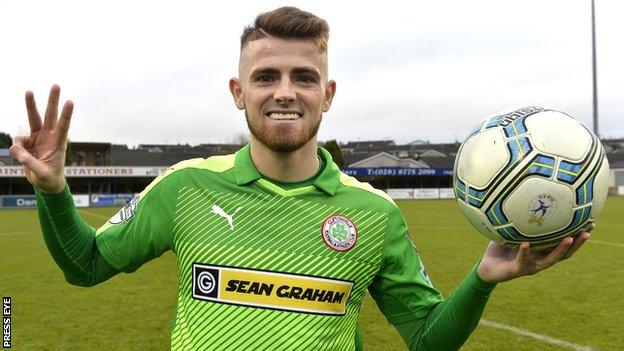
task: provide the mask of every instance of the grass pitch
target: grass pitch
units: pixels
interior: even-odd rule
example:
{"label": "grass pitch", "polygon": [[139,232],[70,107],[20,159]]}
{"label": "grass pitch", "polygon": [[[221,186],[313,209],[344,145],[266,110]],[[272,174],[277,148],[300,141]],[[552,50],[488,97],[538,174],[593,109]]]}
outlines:
{"label": "grass pitch", "polygon": [[[93,288],[74,287],[66,283],[47,250],[40,233],[36,212],[32,210],[0,210],[0,294],[12,297],[12,341],[14,350],[166,350],[169,346],[170,326],[174,311],[177,291],[177,270],[174,255],[169,253],[145,265],[133,274],[121,274]],[[620,350],[624,347],[624,267],[621,263],[624,256],[624,241],[622,219],[624,212],[624,197],[610,197],[589,242],[571,259],[539,274],[501,284],[496,288],[483,316],[485,320],[503,325],[506,329],[492,327],[491,323],[480,325],[462,350],[580,350],[584,347],[593,350]],[[446,296],[457,286],[481,256],[487,243],[462,217],[453,200],[399,201],[408,222],[415,243],[435,285]],[[402,340],[379,312],[371,299],[367,297],[358,322],[363,333],[365,351],[383,351],[406,350]],[[81,209],[82,216],[94,227],[101,225],[116,209]]]}

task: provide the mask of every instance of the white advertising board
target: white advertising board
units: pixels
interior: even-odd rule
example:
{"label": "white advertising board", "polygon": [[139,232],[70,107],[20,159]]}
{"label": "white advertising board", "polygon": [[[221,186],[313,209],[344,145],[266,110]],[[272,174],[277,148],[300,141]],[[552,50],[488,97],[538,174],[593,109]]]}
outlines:
{"label": "white advertising board", "polygon": [[618,194],[620,195],[624,195],[624,186],[619,186],[618,189]]}
{"label": "white advertising board", "polygon": [[450,199],[455,198],[455,194],[453,188],[440,188],[439,191],[439,198],[442,199]]}
{"label": "white advertising board", "polygon": [[414,189],[400,188],[396,188],[394,189],[387,189],[387,193],[391,198],[396,200],[405,199],[414,199]]}
{"label": "white advertising board", "polygon": [[414,199],[438,199],[439,197],[439,189],[437,188],[424,188],[420,189],[413,189],[414,193]]}
{"label": "white advertising board", "polygon": [[76,207],[78,208],[82,208],[89,207],[89,195],[76,195],[72,194],[73,199]]}

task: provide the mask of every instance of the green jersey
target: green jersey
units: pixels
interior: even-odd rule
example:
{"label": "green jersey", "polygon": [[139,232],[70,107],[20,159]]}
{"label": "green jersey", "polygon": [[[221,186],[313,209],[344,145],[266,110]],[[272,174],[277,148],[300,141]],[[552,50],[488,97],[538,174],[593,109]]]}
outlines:
{"label": "green jersey", "polygon": [[131,272],[169,249],[176,253],[179,273],[179,289],[171,339],[172,350],[354,350],[357,319],[365,292],[369,291],[388,320],[395,325],[426,316],[443,297],[431,284],[408,235],[405,220],[393,201],[384,193],[341,173],[326,150],[319,148],[317,153],[325,165],[316,177],[299,187],[288,186],[263,178],[253,165],[248,145],[235,154],[180,162],[158,177],[139,195],[96,232],[96,243],[101,255],[119,271]]}

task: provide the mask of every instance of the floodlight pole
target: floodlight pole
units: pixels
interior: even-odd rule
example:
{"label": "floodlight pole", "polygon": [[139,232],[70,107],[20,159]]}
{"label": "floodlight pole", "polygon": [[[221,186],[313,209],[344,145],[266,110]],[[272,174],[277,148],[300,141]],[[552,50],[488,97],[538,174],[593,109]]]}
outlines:
{"label": "floodlight pole", "polygon": [[592,35],[592,69],[593,91],[593,130],[595,135],[600,138],[598,122],[598,109],[597,86],[597,73],[596,50],[595,23],[595,11],[594,0],[591,0],[591,13]]}

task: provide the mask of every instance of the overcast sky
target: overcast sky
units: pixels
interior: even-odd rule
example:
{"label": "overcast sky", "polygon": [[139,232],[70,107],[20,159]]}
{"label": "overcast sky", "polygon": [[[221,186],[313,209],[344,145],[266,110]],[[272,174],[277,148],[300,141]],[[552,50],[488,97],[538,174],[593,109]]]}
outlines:
{"label": "overcast sky", "polygon": [[[489,115],[509,107],[531,104],[562,109],[592,127],[590,0],[454,1],[255,1],[2,1],[0,5],[0,130],[14,135],[28,131],[23,95],[28,88],[34,91],[40,108],[44,109],[50,85],[57,82],[62,88],[62,99],[72,99],[76,105],[70,133],[70,140],[135,144],[144,143],[202,143],[229,142],[247,130],[243,113],[235,109],[227,86],[229,79],[237,74],[239,36],[244,26],[252,22],[256,14],[283,5],[294,5],[323,17],[330,23],[329,63],[330,77],[337,81],[337,92],[331,110],[325,114],[318,139],[344,141],[392,139],[401,144],[418,139],[439,142],[461,141],[471,126]],[[603,137],[624,137],[624,40],[624,2],[615,0],[596,0],[600,132]]]}

